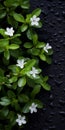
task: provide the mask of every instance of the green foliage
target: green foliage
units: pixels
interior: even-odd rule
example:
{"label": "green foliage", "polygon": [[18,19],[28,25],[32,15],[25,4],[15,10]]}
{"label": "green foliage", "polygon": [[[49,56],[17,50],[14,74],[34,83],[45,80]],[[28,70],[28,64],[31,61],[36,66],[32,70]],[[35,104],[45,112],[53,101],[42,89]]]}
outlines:
{"label": "green foliage", "polygon": [[[49,64],[51,63],[51,57],[50,57],[53,53],[52,47],[48,44],[42,41],[39,41],[38,35],[36,32],[36,28],[38,28],[42,27],[42,24],[40,19],[41,9],[38,8],[33,11],[30,14],[30,8],[29,10],[30,5],[30,1],[28,0],[3,0],[2,3],[0,2],[0,48],[0,130],[12,130],[12,129],[17,127],[18,128],[16,120],[17,118],[17,114],[24,115],[25,115],[25,117],[29,116],[25,113],[30,113],[30,106],[34,113],[34,111],[43,107],[43,103],[39,100],[37,99],[36,95],[40,92],[41,88],[46,89],[44,90],[49,91],[51,88],[49,84],[47,83],[48,77],[49,76],[43,76],[42,73],[42,68],[41,70],[39,66],[40,62],[39,61],[41,60]],[[34,105],[34,109],[33,111],[32,105]],[[5,124],[3,123],[4,121],[5,123]],[[44,65],[43,68],[44,70]]]}
{"label": "green foliage", "polygon": [[23,77],[19,79],[18,82],[18,87],[22,87],[25,86],[26,82],[26,78],[24,77]]}
{"label": "green foliage", "polygon": [[8,106],[10,104],[10,100],[6,97],[1,97],[0,105],[4,106]]}
{"label": "green foliage", "polygon": [[38,8],[36,9],[32,12],[32,16],[37,15],[35,16],[39,16],[41,14],[41,10],[42,9]]}
{"label": "green foliage", "polygon": [[24,19],[23,15],[19,14],[14,12],[13,15],[13,16],[16,21],[24,23]]}

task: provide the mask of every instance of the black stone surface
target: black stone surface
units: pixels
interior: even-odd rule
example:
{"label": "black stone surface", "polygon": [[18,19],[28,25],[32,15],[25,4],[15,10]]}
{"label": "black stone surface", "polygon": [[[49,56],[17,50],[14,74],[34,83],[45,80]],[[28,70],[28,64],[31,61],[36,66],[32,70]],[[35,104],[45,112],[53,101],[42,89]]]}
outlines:
{"label": "black stone surface", "polygon": [[38,112],[31,115],[29,115],[29,120],[26,126],[23,130],[65,130],[65,0],[31,0],[31,10],[36,9],[34,8],[40,7],[42,10],[41,16],[40,16],[42,20],[43,26],[43,28],[38,30],[39,37],[41,41],[45,41],[46,43],[49,42],[51,46],[52,45],[54,53],[52,59],[53,60],[51,65],[45,65],[42,63],[41,62],[41,66],[43,70],[43,74],[48,75],[49,77],[49,82],[52,87],[51,91],[49,92],[47,92],[43,90],[42,89],[38,97],[44,103],[44,107],[43,110],[38,110]]}

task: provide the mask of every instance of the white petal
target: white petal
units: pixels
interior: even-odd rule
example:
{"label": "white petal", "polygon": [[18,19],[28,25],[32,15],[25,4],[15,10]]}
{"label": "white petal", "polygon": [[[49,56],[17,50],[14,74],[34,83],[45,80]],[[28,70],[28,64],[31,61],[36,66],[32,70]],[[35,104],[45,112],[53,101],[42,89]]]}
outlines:
{"label": "white petal", "polygon": [[40,18],[35,15],[31,18],[30,19],[32,27],[33,25],[38,26],[39,25],[38,21],[39,23]]}
{"label": "white petal", "polygon": [[35,114],[37,111],[36,107],[34,110]]}
{"label": "white petal", "polygon": [[5,34],[9,36],[13,36],[14,31],[13,28],[14,27],[8,28],[7,26],[5,33]]}
{"label": "white petal", "polygon": [[9,31],[9,28],[7,26],[6,31]]}
{"label": "white petal", "polygon": [[19,127],[20,126],[23,124],[20,120],[18,123]]}
{"label": "white petal", "polygon": [[48,53],[48,51],[46,47],[44,47],[44,51]]}
{"label": "white petal", "polygon": [[31,24],[32,26],[36,24],[32,21]]}
{"label": "white petal", "polygon": [[31,115],[33,112],[33,110],[30,110]]}
{"label": "white petal", "polygon": [[36,21],[35,24],[37,26],[40,24]]}
{"label": "white petal", "polygon": [[30,113],[37,112],[37,107],[36,109],[37,105],[38,104],[32,103],[33,104],[29,107]]}
{"label": "white petal", "polygon": [[35,79],[36,75],[36,74],[34,73],[32,74]]}
{"label": "white petal", "polygon": [[48,42],[46,46],[48,48],[46,49],[51,49],[52,48],[49,44]]}
{"label": "white petal", "polygon": [[38,16],[37,21],[40,21],[40,18]]}
{"label": "white petal", "polygon": [[26,124],[26,120],[25,121],[24,119],[23,124]]}
{"label": "white petal", "polygon": [[16,119],[16,122],[19,122],[19,119]]}

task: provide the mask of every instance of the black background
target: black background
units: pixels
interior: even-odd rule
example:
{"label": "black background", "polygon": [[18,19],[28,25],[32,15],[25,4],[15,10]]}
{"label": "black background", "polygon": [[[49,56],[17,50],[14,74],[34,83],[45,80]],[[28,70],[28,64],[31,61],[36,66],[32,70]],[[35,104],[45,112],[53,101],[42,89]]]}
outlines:
{"label": "black background", "polygon": [[31,115],[29,115],[29,120],[27,124],[23,130],[65,130],[65,0],[31,0],[31,11],[37,8],[38,7],[40,7],[42,10],[41,17],[40,15],[43,24],[43,28],[38,30],[39,38],[42,41],[49,42],[50,44],[53,48],[54,54],[53,52],[52,63],[53,64],[49,65],[41,63],[41,67],[43,70],[43,74],[48,75],[49,77],[49,83],[52,87],[51,91],[49,92],[47,92],[43,90],[42,89],[38,97],[44,104],[45,108],[44,106],[43,110],[38,110],[38,112]]}

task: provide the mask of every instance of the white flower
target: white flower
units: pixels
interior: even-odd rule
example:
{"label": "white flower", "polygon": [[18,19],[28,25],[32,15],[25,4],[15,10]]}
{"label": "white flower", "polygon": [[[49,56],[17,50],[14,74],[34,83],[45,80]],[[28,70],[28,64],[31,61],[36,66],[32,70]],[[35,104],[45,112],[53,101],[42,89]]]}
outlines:
{"label": "white flower", "polygon": [[35,78],[38,73],[39,75],[39,71],[34,67],[32,67],[32,70],[28,73],[30,74]]}
{"label": "white flower", "polygon": [[43,48],[45,52],[49,53],[48,52],[48,50],[52,48],[49,44],[48,42],[44,48]]}
{"label": "white flower", "polygon": [[14,32],[13,27],[9,28],[10,27],[7,27],[5,33],[5,34],[9,36],[13,36]]}
{"label": "white flower", "polygon": [[20,114],[16,114],[18,115],[18,119],[17,117],[16,121],[20,127],[22,124],[26,124],[26,120],[25,116],[21,116]]}
{"label": "white flower", "polygon": [[31,115],[33,112],[37,112],[37,107],[36,109],[37,105],[38,104],[33,103],[32,104],[29,108]]}
{"label": "white flower", "polygon": [[39,25],[40,18],[38,16],[37,18],[35,14],[32,18],[30,18],[31,25],[34,26],[34,25],[37,26]]}
{"label": "white flower", "polygon": [[21,69],[25,67],[24,66],[26,63],[24,59],[18,59],[17,62],[16,66],[19,66]]}

